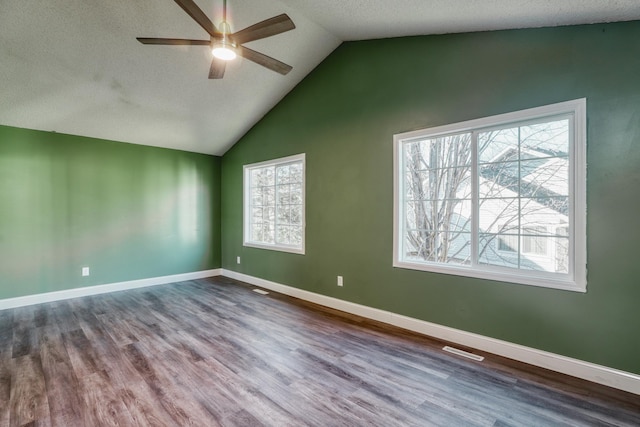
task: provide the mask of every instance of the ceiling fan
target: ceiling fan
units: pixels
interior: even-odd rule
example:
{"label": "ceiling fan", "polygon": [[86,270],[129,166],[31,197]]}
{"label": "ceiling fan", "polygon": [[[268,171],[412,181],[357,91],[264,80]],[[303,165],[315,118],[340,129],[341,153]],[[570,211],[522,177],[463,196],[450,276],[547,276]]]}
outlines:
{"label": "ceiling fan", "polygon": [[244,43],[261,39],[275,35],[294,29],[295,25],[288,15],[282,14],[265,20],[234,33],[230,33],[230,27],[226,20],[226,0],[223,0],[223,20],[217,29],[212,22],[193,0],[173,0],[210,35],[210,40],[177,39],[173,38],[136,38],[140,43],[152,45],[185,45],[208,46],[212,49],[213,57],[209,72],[209,79],[219,79],[223,78],[227,61],[233,59],[238,55],[242,57],[283,75],[291,71],[292,67],[271,57],[243,46]]}

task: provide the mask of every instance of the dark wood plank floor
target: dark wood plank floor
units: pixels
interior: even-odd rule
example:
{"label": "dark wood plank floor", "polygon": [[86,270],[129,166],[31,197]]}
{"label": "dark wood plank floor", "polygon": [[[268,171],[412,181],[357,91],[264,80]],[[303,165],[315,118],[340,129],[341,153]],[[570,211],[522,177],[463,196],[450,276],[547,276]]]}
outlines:
{"label": "dark wood plank floor", "polygon": [[443,352],[442,342],[275,294],[258,295],[249,286],[220,277],[0,311],[0,426],[130,426],[320,426],[640,426],[640,397],[490,355],[479,363]]}

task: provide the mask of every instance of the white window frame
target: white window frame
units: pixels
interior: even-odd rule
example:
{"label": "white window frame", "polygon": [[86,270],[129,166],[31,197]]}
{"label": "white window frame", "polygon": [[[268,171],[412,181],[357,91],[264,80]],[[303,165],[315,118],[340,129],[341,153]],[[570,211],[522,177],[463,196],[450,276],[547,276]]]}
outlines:
{"label": "white window frame", "polygon": [[[586,152],[586,98],[574,100],[432,128],[406,132],[394,135],[393,163],[394,161],[393,263],[394,267],[501,281],[505,282],[581,292],[586,292],[587,275],[586,230],[586,175],[587,171]],[[401,242],[404,237],[404,205],[401,199],[404,192],[403,181],[404,165],[401,164],[403,143],[458,133],[472,133],[473,145],[477,144],[477,134],[489,128],[538,120],[564,114],[571,115],[569,145],[569,264],[567,274],[513,269],[478,264],[474,258],[477,249],[471,248],[471,266],[408,260],[403,259]],[[473,190],[472,211],[477,215],[478,201],[477,190]],[[473,159],[472,178],[477,183],[477,159]],[[473,217],[472,233],[478,233],[477,217]],[[477,242],[477,237],[471,241]]]}
{"label": "white window frame", "polygon": [[[293,253],[298,254],[305,254],[305,231],[306,225],[305,221],[306,215],[305,211],[306,199],[305,191],[306,183],[306,157],[304,153],[295,155],[246,165],[243,166],[243,246],[264,249]],[[302,162],[302,208],[301,221],[302,233],[300,246],[283,244],[259,242],[251,240],[251,193],[250,189],[251,181],[250,175],[252,170],[271,166],[275,167],[296,162]],[[276,191],[276,217],[277,219],[277,189]]]}

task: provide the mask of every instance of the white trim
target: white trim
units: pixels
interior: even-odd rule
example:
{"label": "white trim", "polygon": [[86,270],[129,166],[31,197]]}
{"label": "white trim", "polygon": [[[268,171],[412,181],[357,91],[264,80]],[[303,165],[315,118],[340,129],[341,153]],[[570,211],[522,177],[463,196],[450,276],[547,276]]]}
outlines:
{"label": "white trim", "polygon": [[202,271],[165,276],[99,285],[83,287],[32,295],[18,297],[5,299],[0,299],[0,310],[44,303],[80,297],[126,290],[171,283],[204,278],[221,275],[222,269],[203,270]]}
{"label": "white trim", "polygon": [[[414,138],[424,138],[426,135],[431,138],[452,133],[462,133],[505,125],[510,123],[538,119],[562,114],[574,111],[581,115],[584,113],[586,118],[586,98],[580,98],[578,99],[552,104],[486,117],[445,125],[400,133],[393,136],[403,140],[408,140]],[[583,135],[576,135],[576,138],[586,136],[586,123],[580,123],[585,126],[580,131],[584,131]]]}
{"label": "white trim", "polygon": [[[573,100],[446,125],[400,133],[393,135],[393,267],[492,280],[511,283],[586,293],[587,289],[586,252],[586,139],[587,134],[586,105],[586,98]],[[515,269],[493,265],[483,265],[478,262],[478,193],[477,134],[486,130],[511,125],[521,125],[559,117],[566,116],[569,121],[570,142],[569,153],[569,214],[570,220],[569,273],[563,273]],[[405,259],[404,252],[405,221],[404,184],[400,177],[404,175],[404,144],[419,140],[469,133],[472,140],[472,199],[470,265],[461,265]]]}
{"label": "white trim", "polygon": [[570,179],[576,179],[571,187],[574,191],[573,204],[573,230],[569,230],[570,236],[573,236],[573,257],[569,260],[573,262],[572,269],[574,273],[574,281],[577,283],[583,283],[586,293],[587,275],[587,217],[587,146],[587,114],[586,97],[575,101],[575,110],[573,131],[575,132],[573,142],[580,141],[584,142],[577,145],[573,148],[574,160],[571,164],[576,170],[570,170]]}
{"label": "white trim", "polygon": [[[285,252],[296,254],[305,255],[304,248],[301,249],[294,246],[290,246],[282,244],[254,243],[256,242],[244,242],[243,246],[247,247]],[[303,227],[303,236],[304,234],[304,225]],[[303,238],[304,241],[304,235]]]}
{"label": "white trim", "polygon": [[[305,255],[306,213],[306,153],[302,153],[281,158],[243,165],[243,246],[298,254]],[[302,214],[301,221],[302,231],[301,242],[300,246],[280,244],[276,243],[272,244],[261,242],[257,242],[249,240],[251,235],[251,221],[249,221],[250,215],[251,199],[250,188],[248,188],[250,181],[249,174],[252,169],[268,166],[277,166],[289,163],[297,163],[302,162]],[[276,196],[276,211],[277,209],[277,193]]]}
{"label": "white trim", "polygon": [[234,279],[277,292],[328,307],[392,325],[450,342],[491,353],[600,384],[640,395],[640,375],[635,374],[521,345],[480,335],[370,307],[311,292],[229,270],[223,268],[222,275]]}

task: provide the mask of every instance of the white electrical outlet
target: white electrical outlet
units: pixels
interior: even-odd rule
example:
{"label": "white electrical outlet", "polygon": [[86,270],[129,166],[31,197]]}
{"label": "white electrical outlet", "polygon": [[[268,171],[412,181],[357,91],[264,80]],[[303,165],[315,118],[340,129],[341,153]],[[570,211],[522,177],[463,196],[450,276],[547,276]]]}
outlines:
{"label": "white electrical outlet", "polygon": [[90,274],[90,268],[88,267],[82,267],[82,276],[89,276]]}
{"label": "white electrical outlet", "polygon": [[237,256],[237,264],[240,264],[241,263],[241,259],[240,256]]}
{"label": "white electrical outlet", "polygon": [[342,287],[343,285],[343,276],[337,276],[337,286],[338,286]]}

